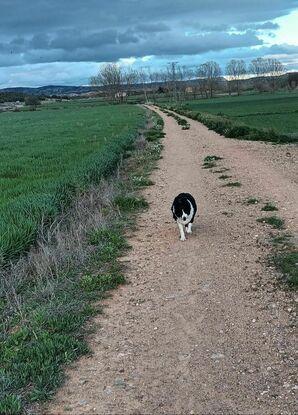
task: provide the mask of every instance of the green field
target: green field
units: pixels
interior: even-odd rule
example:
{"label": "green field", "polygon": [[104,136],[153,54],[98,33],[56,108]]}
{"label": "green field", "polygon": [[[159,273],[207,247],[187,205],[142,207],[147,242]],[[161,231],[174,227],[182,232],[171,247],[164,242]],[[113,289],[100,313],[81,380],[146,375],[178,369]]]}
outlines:
{"label": "green field", "polygon": [[282,134],[298,134],[298,93],[279,93],[269,94],[247,95],[217,98],[205,100],[203,99],[191,101],[187,101],[183,106],[186,110],[197,111],[216,115],[223,116],[239,124],[243,124],[253,128],[264,129],[273,129]]}
{"label": "green field", "polygon": [[42,106],[37,111],[9,112],[0,114],[0,262],[11,258],[28,248],[35,239],[41,222],[52,220],[62,207],[69,202],[74,194],[92,182],[98,182],[100,178],[111,173],[118,162],[124,149],[129,146],[136,135],[138,129],[144,122],[144,112],[140,107],[129,105],[114,106],[110,105],[100,105],[98,101],[86,100],[56,103]]}

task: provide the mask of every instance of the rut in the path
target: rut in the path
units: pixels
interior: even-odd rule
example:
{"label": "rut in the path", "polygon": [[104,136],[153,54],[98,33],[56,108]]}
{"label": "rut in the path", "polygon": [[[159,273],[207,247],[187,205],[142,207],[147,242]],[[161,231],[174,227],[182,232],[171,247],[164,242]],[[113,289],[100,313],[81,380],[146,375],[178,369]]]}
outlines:
{"label": "rut in the path", "polygon": [[[289,315],[286,294],[281,290],[275,290],[270,282],[276,277],[273,269],[266,266],[268,228],[255,221],[260,214],[260,206],[248,206],[243,203],[246,198],[253,196],[276,203],[290,231],[295,231],[297,194],[292,167],[284,162],[286,151],[293,155],[294,147],[286,146],[282,147],[225,139],[196,122],[189,120],[190,130],[182,131],[175,120],[160,113],[165,120],[165,133],[163,157],[152,178],[156,184],[144,192],[151,208],[138,218],[139,227],[131,242],[133,249],[125,260],[129,261],[128,279],[130,283],[116,291],[106,304],[105,315],[94,319],[100,327],[91,339],[92,356],[83,358],[68,371],[69,378],[46,413],[54,414],[161,414],[276,414],[295,413],[292,359],[293,347],[293,335],[288,325]],[[174,196],[181,192],[191,192],[197,200],[199,213],[192,236],[184,243],[179,241],[177,229],[171,218],[170,207]],[[223,187],[218,175],[202,168],[202,162],[205,156],[214,154],[224,158],[218,164],[229,169],[230,180],[242,182],[241,188]]]}

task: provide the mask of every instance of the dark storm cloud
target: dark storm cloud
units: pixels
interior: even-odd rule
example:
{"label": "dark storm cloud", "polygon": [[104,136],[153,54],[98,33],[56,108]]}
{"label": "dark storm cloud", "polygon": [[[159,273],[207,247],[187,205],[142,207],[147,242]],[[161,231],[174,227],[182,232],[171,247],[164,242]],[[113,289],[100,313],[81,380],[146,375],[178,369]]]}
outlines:
{"label": "dark storm cloud", "polygon": [[[0,0],[0,66],[20,65],[30,63],[65,61],[107,61],[130,57],[141,57],[146,55],[167,56],[189,55],[240,47],[246,47],[263,44],[257,35],[259,30],[275,30],[279,26],[269,20],[286,14],[298,5],[298,0],[251,0],[247,1],[231,0],[84,0]],[[230,30],[237,30],[242,33],[234,33]]]}
{"label": "dark storm cloud", "polygon": [[251,30],[275,30],[279,28],[279,25],[276,23],[272,23],[274,22],[266,21],[268,22],[258,23],[251,23],[241,24],[236,26],[237,29],[243,31],[250,29]]}
{"label": "dark storm cloud", "polygon": [[[113,61],[121,58],[140,57],[148,55],[167,56],[190,55],[231,48],[259,45],[263,42],[257,38],[253,32],[248,32],[244,34],[229,34],[224,32],[218,33],[197,34],[189,36],[179,33],[172,32],[166,42],[162,33],[157,34],[153,37],[138,37],[132,33],[127,32],[122,34],[111,33],[104,42],[105,34],[95,34],[91,36],[84,37],[72,32],[57,38],[51,42],[45,44],[46,40],[41,38],[44,48],[30,48],[33,41],[29,42],[29,48],[26,53],[26,63],[52,62],[59,61]],[[19,56],[22,56],[22,50],[28,48],[28,43],[18,45]],[[8,52],[13,45],[11,43],[6,49]]]}
{"label": "dark storm cloud", "polygon": [[170,27],[164,23],[154,23],[148,24],[145,23],[135,26],[135,29],[137,32],[146,33],[170,31]]}

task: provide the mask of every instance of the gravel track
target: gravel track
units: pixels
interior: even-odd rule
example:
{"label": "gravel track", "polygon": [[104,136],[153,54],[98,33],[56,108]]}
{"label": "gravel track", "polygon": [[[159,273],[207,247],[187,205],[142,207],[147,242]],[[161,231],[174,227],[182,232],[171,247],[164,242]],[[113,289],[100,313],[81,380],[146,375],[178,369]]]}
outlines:
{"label": "gravel track", "polygon": [[[172,117],[168,117],[154,108],[165,119],[165,134],[163,156],[151,177],[155,184],[143,192],[150,205],[150,209],[139,216],[137,230],[129,242],[133,248],[123,260],[127,264],[128,284],[116,290],[105,303],[105,314],[97,317],[92,322],[97,328],[90,340],[93,356],[82,358],[67,370],[68,379],[51,404],[42,412],[49,414],[292,414],[298,411],[295,406],[294,361],[294,333],[291,323],[294,317],[292,294],[287,293],[275,285],[276,271],[267,266],[267,256],[270,252],[269,234],[278,234],[267,225],[256,222],[256,217],[270,216],[270,212],[261,212],[261,205],[268,201],[276,204],[289,232],[297,232],[298,207],[296,149],[293,145],[278,146],[223,138],[196,121],[189,120],[190,129],[183,131]],[[184,242],[180,242],[178,229],[171,217],[170,207],[173,199],[179,192],[191,192],[197,201],[199,215],[195,221],[193,234]],[[202,169],[203,158],[209,154],[223,157],[215,169]],[[211,172],[223,167],[229,168],[230,179],[219,180],[220,174]],[[248,206],[243,203],[247,197],[258,197],[262,203]],[[222,187],[228,181],[241,181],[242,187]]]}

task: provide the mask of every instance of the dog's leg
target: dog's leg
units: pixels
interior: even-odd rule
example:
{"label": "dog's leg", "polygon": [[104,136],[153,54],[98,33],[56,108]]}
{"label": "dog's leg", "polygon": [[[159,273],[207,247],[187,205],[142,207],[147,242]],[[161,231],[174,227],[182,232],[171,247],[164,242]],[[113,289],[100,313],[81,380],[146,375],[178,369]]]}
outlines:
{"label": "dog's leg", "polygon": [[180,223],[178,223],[178,225],[180,233],[180,239],[181,241],[185,241],[186,239],[183,228],[183,225]]}
{"label": "dog's leg", "polygon": [[190,234],[192,233],[192,223],[191,222],[187,224],[186,227],[186,232]]}

